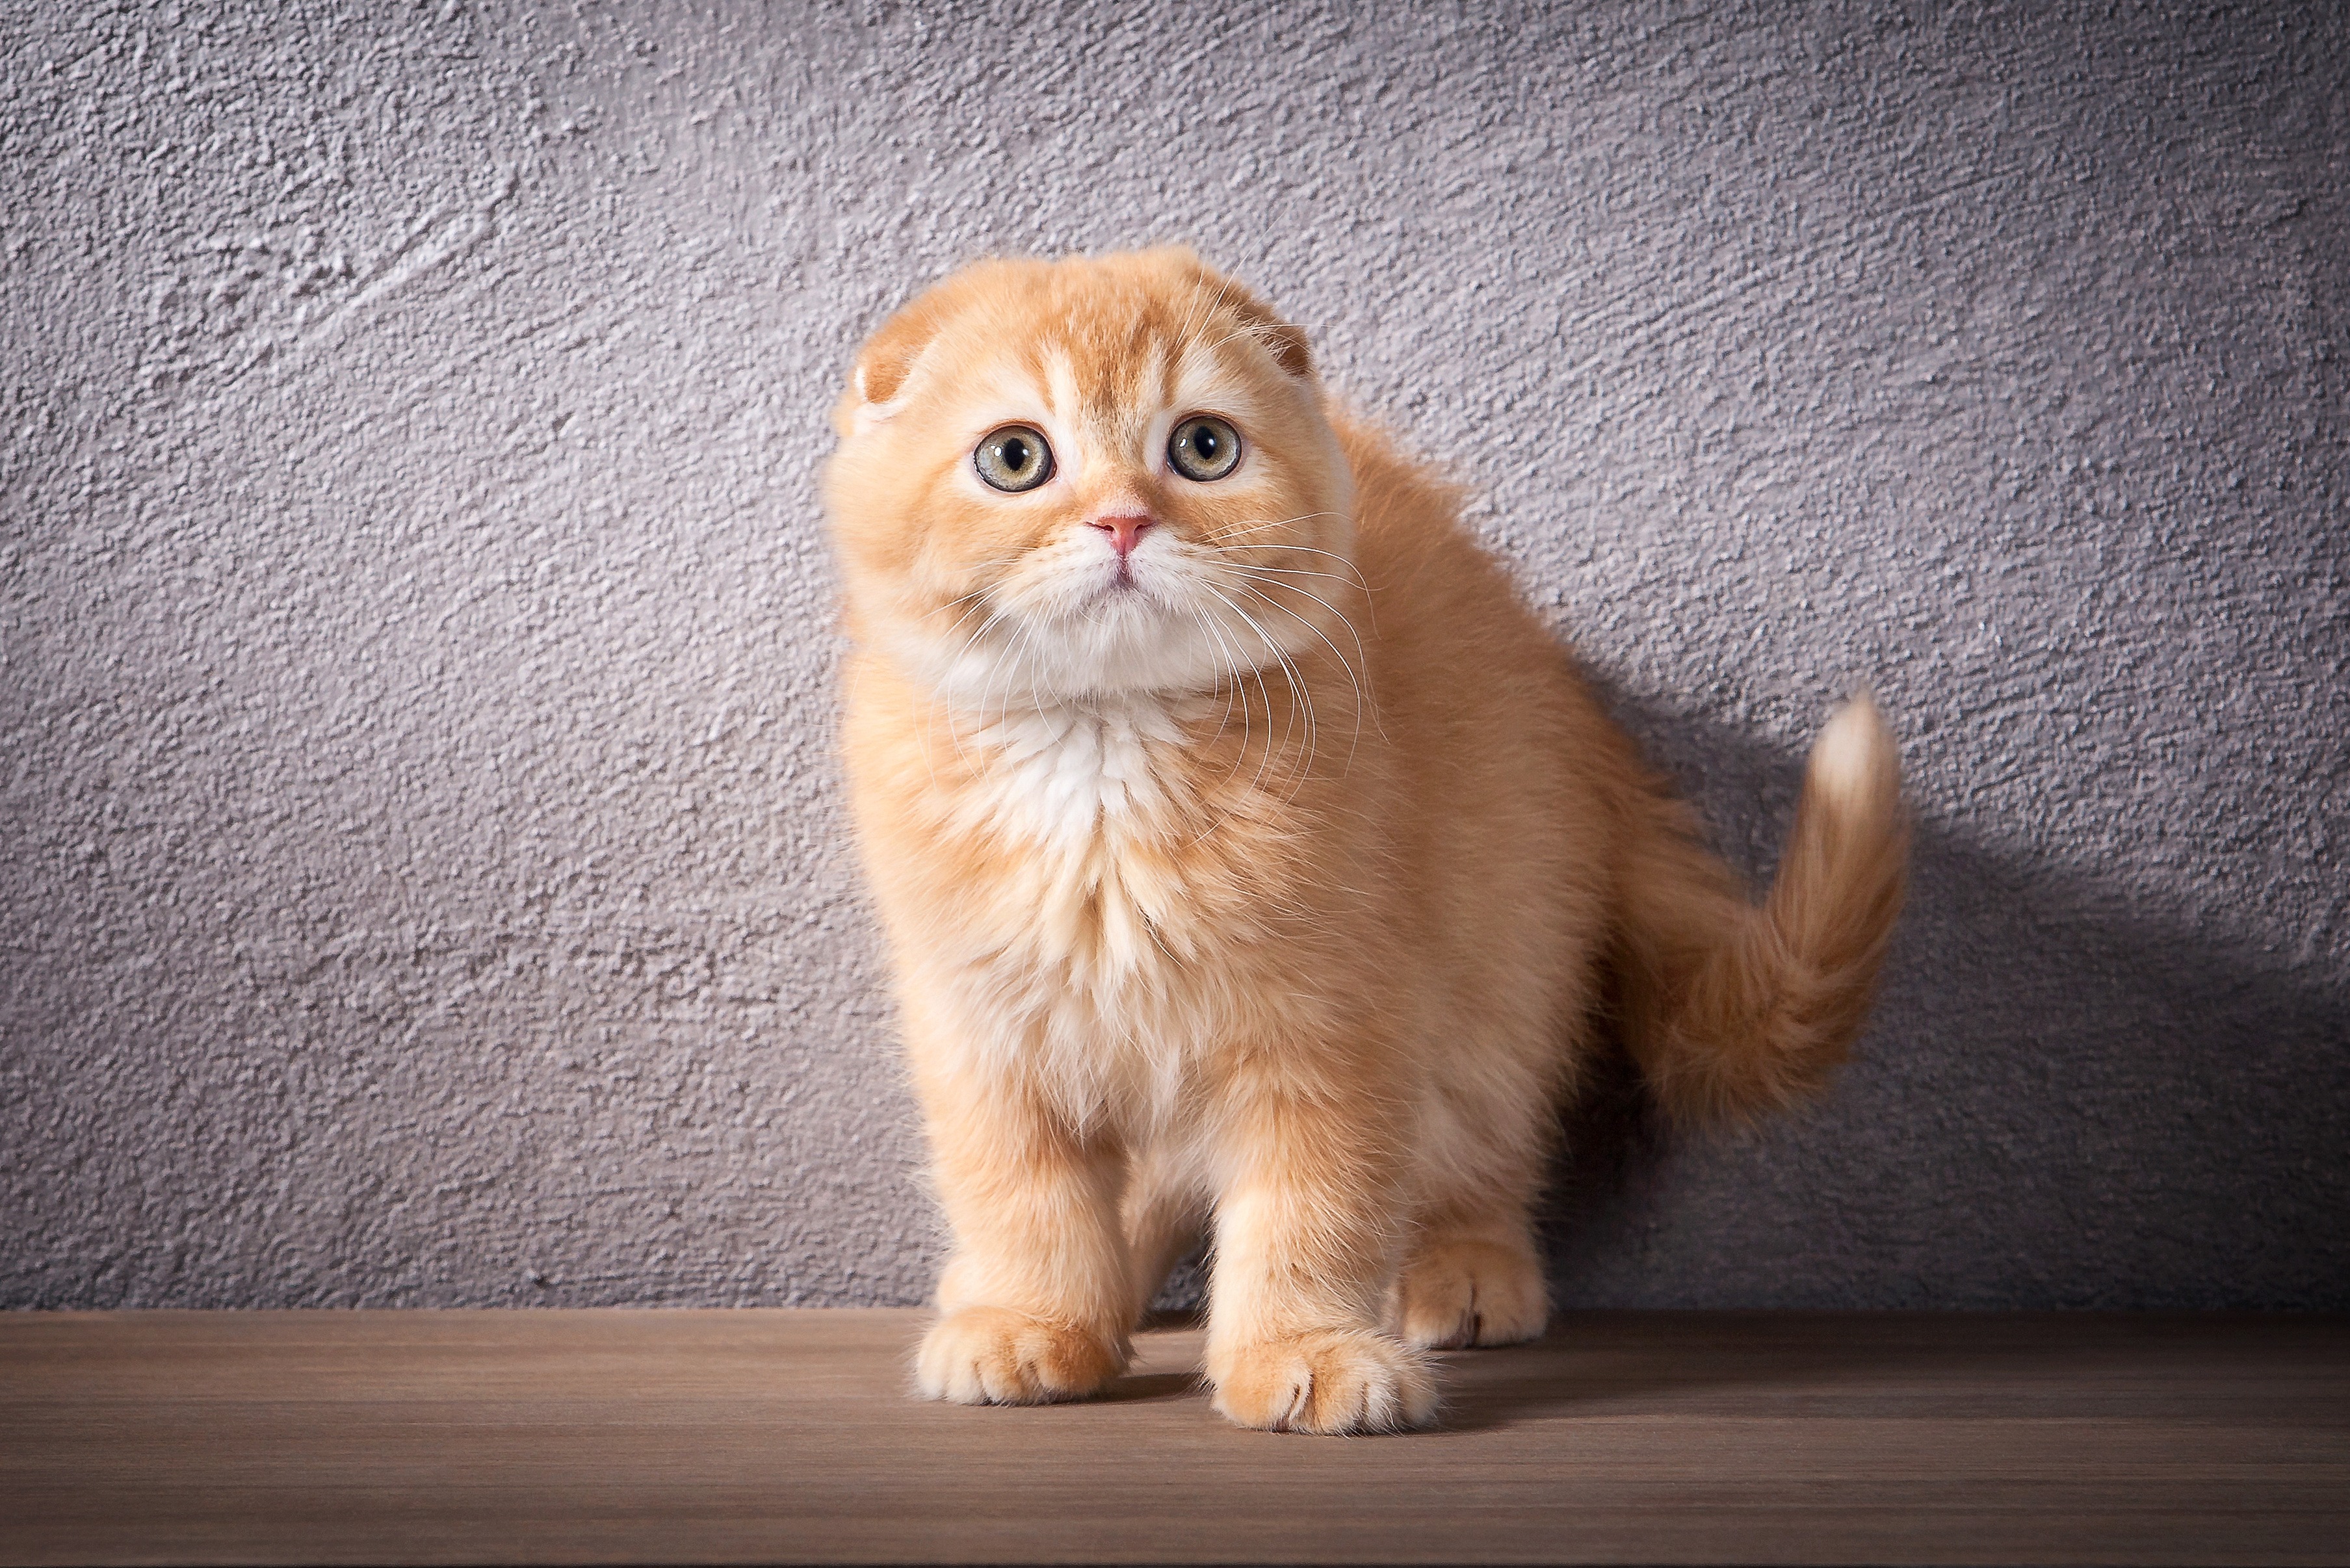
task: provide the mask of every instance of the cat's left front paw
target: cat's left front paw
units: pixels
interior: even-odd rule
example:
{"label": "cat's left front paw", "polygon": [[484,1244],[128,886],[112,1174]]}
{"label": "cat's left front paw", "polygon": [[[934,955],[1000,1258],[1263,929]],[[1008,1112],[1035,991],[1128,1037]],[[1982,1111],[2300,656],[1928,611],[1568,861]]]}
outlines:
{"label": "cat's left front paw", "polygon": [[1098,1391],[1125,1369],[1127,1347],[1076,1327],[1001,1307],[966,1306],[949,1313],[929,1331],[918,1356],[917,1384],[924,1397],[962,1404],[1040,1404],[1081,1398]]}
{"label": "cat's left front paw", "polygon": [[1401,1338],[1416,1347],[1442,1349],[1513,1345],[1540,1338],[1547,1324],[1549,1310],[1547,1285],[1540,1265],[1531,1252],[1471,1239],[1432,1241],[1407,1264],[1397,1282],[1392,1312]]}
{"label": "cat's left front paw", "polygon": [[1420,1355],[1390,1336],[1367,1331],[1326,1330],[1245,1344],[1211,1357],[1211,1375],[1216,1385],[1215,1409],[1238,1425],[1263,1429],[1334,1435],[1399,1431],[1429,1425],[1437,1414],[1438,1396],[1432,1374]]}

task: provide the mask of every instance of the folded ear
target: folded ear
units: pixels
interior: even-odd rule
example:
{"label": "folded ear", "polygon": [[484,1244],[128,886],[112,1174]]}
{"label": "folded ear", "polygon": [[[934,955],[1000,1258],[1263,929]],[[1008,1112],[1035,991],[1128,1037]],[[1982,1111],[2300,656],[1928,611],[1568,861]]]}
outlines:
{"label": "folded ear", "polygon": [[1305,333],[1276,315],[1265,302],[1236,280],[1208,265],[1189,245],[1172,244],[1157,247],[1143,254],[1177,272],[1190,274],[1193,287],[1239,320],[1243,329],[1266,348],[1284,372],[1299,379],[1311,381],[1316,372]]}
{"label": "folded ear", "polygon": [[1019,296],[1049,269],[1044,264],[1029,260],[994,259],[973,263],[930,287],[884,322],[863,345],[851,375],[849,389],[836,409],[836,424],[844,436],[870,428],[896,413],[910,381],[924,356],[961,315]]}
{"label": "folded ear", "polygon": [[1275,315],[1260,298],[1236,284],[1226,296],[1225,304],[1272,354],[1283,369],[1296,379],[1312,381],[1316,371],[1305,331]]}
{"label": "folded ear", "polygon": [[921,353],[935,339],[947,314],[946,304],[935,288],[903,307],[876,330],[862,347],[850,377],[850,387],[835,410],[835,424],[844,437],[862,432],[895,413],[897,400]]}
{"label": "folded ear", "polygon": [[890,404],[900,391],[916,360],[937,335],[946,311],[934,290],[902,308],[870,337],[861,350],[853,375],[853,387],[859,399],[869,405]]}

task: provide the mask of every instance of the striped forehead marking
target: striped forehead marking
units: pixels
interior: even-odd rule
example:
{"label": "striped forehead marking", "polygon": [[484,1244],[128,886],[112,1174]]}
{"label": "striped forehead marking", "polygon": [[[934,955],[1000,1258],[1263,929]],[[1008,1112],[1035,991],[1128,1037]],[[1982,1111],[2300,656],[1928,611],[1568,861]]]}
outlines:
{"label": "striped forehead marking", "polygon": [[1047,410],[1070,422],[1106,431],[1151,419],[1166,411],[1185,382],[1187,356],[1177,354],[1160,331],[1137,331],[1127,344],[1115,348],[1098,342],[1082,347],[1057,343],[1041,349],[1031,369]]}

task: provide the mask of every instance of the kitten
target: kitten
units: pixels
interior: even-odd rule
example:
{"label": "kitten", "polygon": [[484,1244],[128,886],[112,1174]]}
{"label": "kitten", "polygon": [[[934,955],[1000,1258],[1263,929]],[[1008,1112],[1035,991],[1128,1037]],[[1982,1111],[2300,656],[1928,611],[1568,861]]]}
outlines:
{"label": "kitten", "polygon": [[1793,840],[1765,905],[1756,909],[1461,524],[1453,493],[1331,405],[1303,334],[1181,248],[1134,254],[974,265],[920,296],[863,347],[825,483],[852,637],[843,739],[858,839],[895,958],[905,1037],[953,1243],[917,1370],[924,1394],[962,1403],[1057,1401],[1097,1392],[1126,1366],[1130,1326],[1202,1228],[1213,1228],[1206,1368],[1220,1412],[1245,1427],[1341,1434],[1426,1425],[1438,1404],[1426,1349],[1529,1341],[1544,1330],[1548,1301],[1528,1211],[1603,1001],[1664,1106],[1685,1118],[1738,1117],[1784,1106],[1822,1083],[1858,1029],[1902,890],[1907,844],[1894,742],[1866,696],[1835,716],[1813,754]]}

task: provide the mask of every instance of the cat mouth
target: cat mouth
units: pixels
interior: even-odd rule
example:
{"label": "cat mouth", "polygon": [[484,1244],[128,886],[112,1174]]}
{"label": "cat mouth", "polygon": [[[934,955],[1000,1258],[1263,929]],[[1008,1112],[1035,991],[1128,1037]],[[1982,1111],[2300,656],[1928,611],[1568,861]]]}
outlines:
{"label": "cat mouth", "polygon": [[1097,624],[1135,626],[1156,623],[1170,607],[1161,596],[1129,570],[1109,577],[1083,601],[1082,618]]}
{"label": "cat mouth", "polygon": [[1137,595],[1151,597],[1136,574],[1130,556],[1121,556],[1116,560],[1108,580],[1096,596],[1097,599],[1118,599]]}

